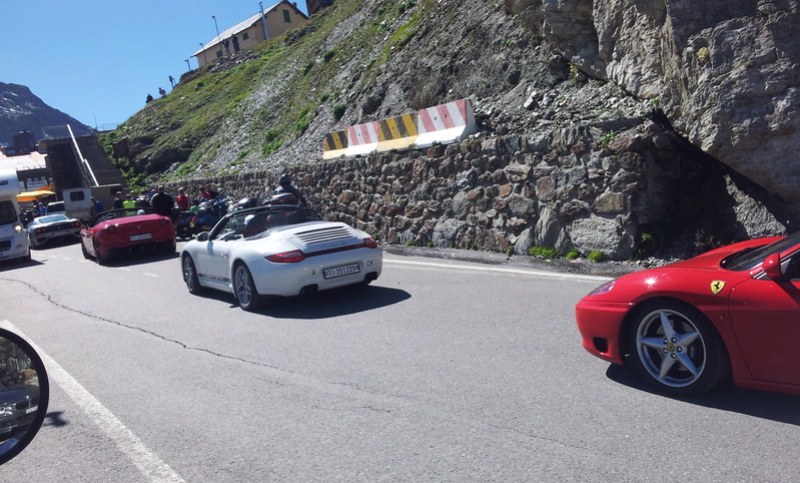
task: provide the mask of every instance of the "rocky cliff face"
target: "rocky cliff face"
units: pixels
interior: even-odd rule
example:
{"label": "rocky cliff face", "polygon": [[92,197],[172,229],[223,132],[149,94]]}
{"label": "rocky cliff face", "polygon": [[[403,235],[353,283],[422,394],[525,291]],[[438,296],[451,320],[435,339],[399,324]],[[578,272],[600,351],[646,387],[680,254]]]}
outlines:
{"label": "rocky cliff face", "polygon": [[[286,39],[287,51],[315,52],[318,57],[288,57],[282,68],[264,68],[254,89],[222,123],[206,123],[202,135],[183,135],[180,145],[163,142],[175,127],[195,125],[189,114],[204,103],[178,107],[179,100],[245,67],[258,56],[226,59],[213,67],[215,74],[195,73],[162,102],[154,102],[119,130],[118,137],[131,136],[132,163],[162,182],[166,180],[191,190],[212,181],[232,197],[265,196],[282,172],[290,172],[324,216],[361,226],[387,242],[523,253],[533,246],[554,248],[563,254],[574,247],[585,254],[598,250],[617,260],[654,254],[663,258],[685,257],[741,238],[784,234],[798,225],[783,199],[794,200],[796,195],[778,174],[790,169],[794,158],[773,155],[794,149],[793,73],[789,54],[761,55],[777,44],[789,52],[790,37],[770,37],[766,33],[795,12],[791,4],[751,7],[738,0],[699,5],[688,2],[553,0],[473,2],[438,0],[411,2],[341,0],[324,15],[347,11],[347,16],[325,24],[320,17]],[[323,135],[359,123],[388,117],[462,98],[471,98],[481,131],[458,145],[350,160],[321,161]],[[273,131],[295,90],[321,69],[334,73],[305,92],[312,104],[303,132],[261,157],[265,132]],[[172,101],[181,119],[161,116]],[[178,162],[176,146],[190,154],[188,163]],[[341,119],[332,113],[337,102],[347,107]],[[733,66],[748,48],[748,64]],[[318,44],[308,40],[324,29],[326,33]],[[137,126],[154,126],[146,137]],[[761,163],[751,168],[736,159]]]}
{"label": "rocky cliff face", "polygon": [[800,213],[800,161],[797,154],[800,147],[800,88],[800,14],[796,0],[599,0],[505,0],[506,9],[520,16],[525,25],[554,43],[577,68],[592,77],[616,83],[633,96],[656,100],[675,128],[701,149],[770,191],[781,196]]}
{"label": "rocky cliff face", "polygon": [[89,135],[93,130],[70,116],[49,106],[31,92],[29,88],[25,86],[0,82],[0,144],[11,145],[15,134],[23,130],[29,131],[38,140],[44,137],[44,128],[70,124],[76,136]]}

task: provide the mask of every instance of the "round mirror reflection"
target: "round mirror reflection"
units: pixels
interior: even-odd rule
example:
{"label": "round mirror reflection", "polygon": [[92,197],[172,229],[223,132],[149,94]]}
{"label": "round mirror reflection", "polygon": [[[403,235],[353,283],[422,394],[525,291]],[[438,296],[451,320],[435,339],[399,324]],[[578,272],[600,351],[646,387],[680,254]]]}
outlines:
{"label": "round mirror reflection", "polygon": [[46,371],[40,358],[31,345],[17,335],[4,329],[0,329],[0,464],[7,462],[25,448],[39,430],[46,414],[49,392],[49,386]]}

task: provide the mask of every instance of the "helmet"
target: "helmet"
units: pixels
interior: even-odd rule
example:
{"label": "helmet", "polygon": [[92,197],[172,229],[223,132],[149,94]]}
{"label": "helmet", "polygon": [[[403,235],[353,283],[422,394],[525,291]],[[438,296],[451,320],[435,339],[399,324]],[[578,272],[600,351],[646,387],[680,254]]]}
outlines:
{"label": "helmet", "polygon": [[292,182],[291,178],[292,177],[288,174],[285,173],[280,176],[279,181],[280,186],[285,187],[286,187],[290,186]]}
{"label": "helmet", "polygon": [[212,207],[211,203],[207,202],[201,202],[198,207],[198,211],[201,213],[208,213],[213,211],[213,207]]}
{"label": "helmet", "polygon": [[146,214],[145,210],[144,209],[140,209],[137,211],[137,215],[142,215]]}
{"label": "helmet", "polygon": [[257,207],[259,201],[252,197],[248,197],[242,199],[235,204],[232,211],[237,211],[245,209]]}
{"label": "helmet", "polygon": [[287,204],[294,205],[298,204],[298,199],[294,194],[287,192],[279,193],[272,196],[266,203],[272,205],[285,205]]}

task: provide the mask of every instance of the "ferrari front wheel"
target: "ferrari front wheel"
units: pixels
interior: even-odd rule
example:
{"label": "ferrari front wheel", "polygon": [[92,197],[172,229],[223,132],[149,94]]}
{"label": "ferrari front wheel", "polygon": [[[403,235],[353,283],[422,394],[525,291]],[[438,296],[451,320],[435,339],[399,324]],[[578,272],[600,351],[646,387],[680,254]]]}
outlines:
{"label": "ferrari front wheel", "polygon": [[633,364],[650,385],[667,394],[680,397],[700,394],[718,385],[729,374],[729,362],[723,341],[709,320],[698,310],[688,305],[672,301],[663,301],[656,303],[646,303],[638,309],[629,334],[629,344]]}
{"label": "ferrari front wheel", "polygon": [[257,292],[253,278],[247,266],[243,262],[238,262],[234,268],[234,275],[233,279],[234,285],[234,293],[241,308],[247,311],[255,311],[262,305],[263,299]]}

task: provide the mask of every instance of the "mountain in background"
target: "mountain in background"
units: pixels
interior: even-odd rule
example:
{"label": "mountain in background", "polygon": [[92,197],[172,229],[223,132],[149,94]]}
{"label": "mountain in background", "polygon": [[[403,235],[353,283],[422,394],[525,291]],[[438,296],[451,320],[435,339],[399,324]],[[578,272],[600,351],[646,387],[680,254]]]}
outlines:
{"label": "mountain in background", "polygon": [[22,130],[26,130],[32,133],[37,141],[45,136],[45,128],[59,127],[58,132],[63,131],[62,127],[69,124],[77,137],[93,133],[94,129],[81,123],[74,118],[56,109],[49,106],[31,92],[27,86],[0,82],[0,144],[9,145],[13,144],[13,136]]}

